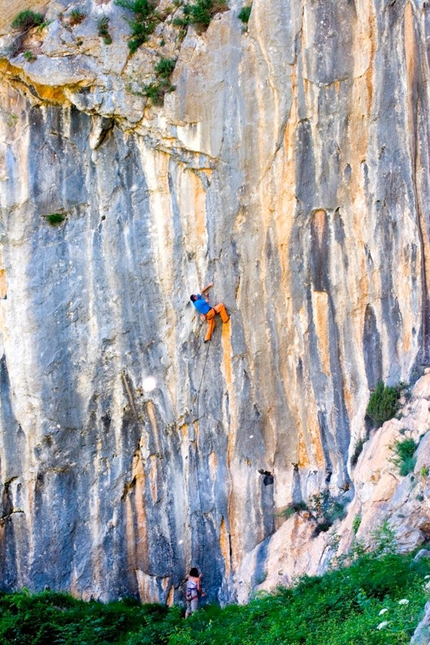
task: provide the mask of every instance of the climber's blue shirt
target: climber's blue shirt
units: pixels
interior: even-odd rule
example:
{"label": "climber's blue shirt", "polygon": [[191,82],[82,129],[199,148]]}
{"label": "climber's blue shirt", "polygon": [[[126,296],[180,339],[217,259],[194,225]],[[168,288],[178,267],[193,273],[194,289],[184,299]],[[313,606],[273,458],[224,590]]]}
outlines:
{"label": "climber's blue shirt", "polygon": [[207,314],[210,310],[211,308],[209,304],[207,302],[201,295],[202,294],[197,294],[198,299],[193,302],[194,305],[198,312],[203,315]]}

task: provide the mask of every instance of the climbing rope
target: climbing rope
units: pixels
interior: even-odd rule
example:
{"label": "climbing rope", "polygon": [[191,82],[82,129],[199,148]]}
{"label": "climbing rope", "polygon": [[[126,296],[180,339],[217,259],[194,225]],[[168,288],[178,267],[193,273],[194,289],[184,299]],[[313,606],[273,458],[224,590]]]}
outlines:
{"label": "climbing rope", "polygon": [[[200,470],[197,463],[199,451],[198,446],[196,441],[196,484],[199,510],[197,524],[202,527],[201,533],[198,537],[198,546],[196,556],[194,560],[201,570],[201,564],[202,554],[204,557],[205,549],[205,524],[203,515],[202,501],[200,489],[200,478],[199,474]],[[204,377],[209,351],[210,344],[208,342],[207,345],[199,386],[195,398],[196,406],[195,413],[196,421],[199,421],[199,410],[200,394]]]}
{"label": "climbing rope", "polygon": [[209,349],[210,345],[208,343],[207,346],[203,367],[200,382],[195,398],[196,402],[196,413],[197,421],[199,418],[199,403],[200,393],[204,376],[205,372],[206,365],[208,357]]}

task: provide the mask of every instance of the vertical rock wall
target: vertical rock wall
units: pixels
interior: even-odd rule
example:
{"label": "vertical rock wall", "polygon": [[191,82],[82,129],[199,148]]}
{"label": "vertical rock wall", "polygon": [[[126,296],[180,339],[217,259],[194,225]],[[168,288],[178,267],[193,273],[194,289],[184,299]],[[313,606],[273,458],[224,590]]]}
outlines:
{"label": "vertical rock wall", "polygon": [[[113,2],[86,1],[86,20],[75,30],[64,28],[70,2],[48,4],[49,26],[29,32],[19,50],[7,24],[1,24],[0,141],[1,273],[6,299],[0,300],[1,342],[0,379],[0,478],[3,488],[0,534],[0,586],[62,589],[106,599],[128,594],[170,602],[179,596],[181,580],[191,563],[202,568],[209,597],[225,601],[237,597],[235,573],[246,555],[277,529],[281,509],[328,486],[333,496],[351,486],[348,457],[361,435],[369,391],[380,378],[390,383],[409,380],[415,367],[429,358],[428,286],[428,112],[427,5],[422,2],[254,0],[247,32],[237,17],[241,4],[235,1],[200,35],[191,27],[180,47],[173,80],[177,90],[165,97],[164,107],[153,107],[132,87],[151,73],[149,62],[158,52],[155,36],[130,59],[125,18]],[[188,298],[211,279],[215,282],[211,300],[225,302],[232,322],[217,328],[211,345],[203,345],[203,328]],[[97,36],[97,18],[108,11],[113,44],[105,47]],[[146,392],[142,384],[147,376],[156,378],[157,388]],[[46,217],[59,213],[65,221],[54,227]],[[258,473],[260,468],[274,474],[273,484]]]}

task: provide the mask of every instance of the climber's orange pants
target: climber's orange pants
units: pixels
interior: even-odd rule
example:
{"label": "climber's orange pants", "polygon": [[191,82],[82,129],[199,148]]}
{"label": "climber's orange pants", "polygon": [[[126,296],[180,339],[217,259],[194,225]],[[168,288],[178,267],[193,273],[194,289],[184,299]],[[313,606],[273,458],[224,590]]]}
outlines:
{"label": "climber's orange pants", "polygon": [[220,303],[221,304],[214,305],[210,311],[205,315],[205,319],[207,320],[208,324],[207,333],[206,331],[205,341],[209,341],[215,328],[215,318],[216,314],[220,314],[223,323],[229,322],[229,317],[226,311],[224,304]]}

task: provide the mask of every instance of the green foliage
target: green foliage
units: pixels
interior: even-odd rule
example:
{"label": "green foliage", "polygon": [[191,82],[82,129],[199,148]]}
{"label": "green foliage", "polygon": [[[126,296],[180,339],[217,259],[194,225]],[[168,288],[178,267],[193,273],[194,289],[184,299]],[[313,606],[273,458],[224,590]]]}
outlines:
{"label": "green foliage", "polygon": [[377,558],[388,555],[394,555],[397,549],[397,545],[394,532],[390,527],[386,520],[383,524],[372,532],[371,537],[373,545],[372,555]]}
{"label": "green foliage", "polygon": [[385,386],[381,381],[377,385],[375,390],[370,397],[367,409],[367,414],[378,427],[388,420],[394,417],[399,409],[399,399],[400,391],[398,387]]}
{"label": "green foliage", "polygon": [[420,473],[421,476],[426,477],[429,475],[430,470],[428,466],[425,466],[421,468]]}
{"label": "green foliage", "polygon": [[299,501],[301,502],[291,503],[279,514],[283,517],[287,519],[296,513],[300,513],[302,511],[308,511],[308,505],[303,501]]}
{"label": "green foliage", "polygon": [[173,22],[174,25],[179,26],[186,26],[190,24],[194,24],[198,30],[202,31],[206,30],[215,14],[224,11],[228,10],[227,0],[194,0],[192,3],[188,4],[183,7],[183,18],[176,18]]}
{"label": "green foliage", "polygon": [[26,10],[19,13],[12,21],[11,26],[15,29],[19,29],[26,30],[39,25],[43,24],[43,15],[35,12],[31,10]]}
{"label": "green foliage", "polygon": [[343,504],[331,496],[329,490],[325,490],[311,497],[308,507],[310,512],[316,521],[317,523],[314,533],[315,536],[322,532],[328,531],[335,521],[344,517],[345,513]]}
{"label": "green foliage", "polygon": [[139,47],[144,43],[153,32],[157,23],[157,18],[155,14],[155,3],[150,0],[116,0],[116,4],[121,7],[130,10],[133,14],[133,20],[128,21],[131,28],[131,36],[128,42],[128,46],[132,54],[136,52]]}
{"label": "green foliage", "polygon": [[360,438],[357,442],[355,446],[353,454],[351,456],[351,466],[353,467],[357,464],[358,460],[359,457],[363,449],[364,444],[366,440],[367,439],[364,439]]}
{"label": "green foliage", "polygon": [[344,517],[345,512],[343,504],[339,501],[333,498],[328,490],[324,490],[319,493],[312,496],[307,504],[303,501],[290,504],[279,514],[287,519],[296,513],[303,511],[307,511],[310,517],[317,523],[314,531],[314,536],[317,536],[319,533],[328,531],[335,521]]}
{"label": "green foliage", "polygon": [[246,6],[241,9],[238,15],[238,18],[245,24],[247,24],[250,18],[252,8],[251,4],[250,6]]}
{"label": "green foliage", "polygon": [[24,58],[28,61],[32,61],[36,59],[36,58],[31,51],[28,50],[24,52]]}
{"label": "green foliage", "polygon": [[37,30],[39,33],[43,31],[43,29],[51,24],[51,21],[49,20],[45,20],[38,26],[38,30]]}
{"label": "green foliage", "polygon": [[161,58],[155,67],[155,71],[157,75],[162,78],[168,78],[172,73],[175,67],[176,63],[177,62],[173,59]]}
{"label": "green foliage", "polygon": [[73,10],[72,10],[69,16],[69,23],[72,27],[79,24],[85,19],[86,15],[85,13],[77,9]]}
{"label": "green foliage", "polygon": [[361,524],[362,519],[361,515],[358,515],[354,517],[352,524],[352,530],[354,535],[356,535],[358,531]]}
{"label": "green foliage", "polygon": [[61,224],[65,219],[65,215],[61,213],[51,213],[53,214],[46,215],[45,218],[48,223],[54,226]]}
{"label": "green foliage", "polygon": [[395,455],[391,460],[398,468],[401,476],[405,476],[414,471],[416,460],[414,454],[417,448],[417,444],[412,437],[408,437],[408,438],[396,440],[390,448]]}
{"label": "green foliage", "polygon": [[64,594],[44,593],[32,596],[27,590],[13,594],[0,594],[0,642],[4,645],[224,645],[271,645],[275,643],[295,645],[407,645],[421,616],[428,595],[423,586],[430,571],[429,557],[414,562],[412,556],[394,554],[380,555],[369,554],[360,558],[350,566],[333,571],[321,577],[303,577],[295,587],[259,596],[244,606],[231,605],[223,609],[209,605],[185,620],[179,607],[169,609],[160,605],[142,605],[128,601],[105,604],[95,602],[85,603]]}
{"label": "green foliage", "polygon": [[150,99],[152,104],[158,106],[162,106],[164,102],[165,93],[169,93],[175,90],[175,86],[171,84],[169,80],[165,78],[162,78],[158,80],[144,86],[143,91],[144,96]]}
{"label": "green foliage", "polygon": [[111,37],[108,29],[109,25],[109,17],[107,16],[103,16],[103,17],[99,19],[97,23],[98,27],[98,33],[99,37],[103,38],[103,42],[107,45],[111,44],[112,43],[112,39]]}

